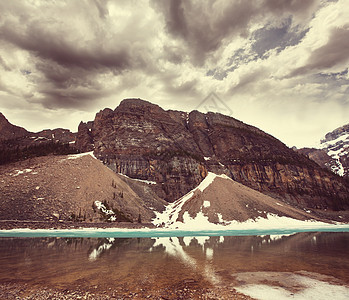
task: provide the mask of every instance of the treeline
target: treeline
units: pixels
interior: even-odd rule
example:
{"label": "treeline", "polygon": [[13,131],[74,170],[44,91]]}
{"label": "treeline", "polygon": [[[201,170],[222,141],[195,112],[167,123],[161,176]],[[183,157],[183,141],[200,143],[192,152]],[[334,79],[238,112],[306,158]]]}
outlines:
{"label": "treeline", "polygon": [[30,158],[42,156],[53,155],[59,155],[76,154],[80,152],[71,146],[67,143],[48,141],[50,142],[37,144],[27,146],[11,145],[0,145],[0,165],[23,160]]}

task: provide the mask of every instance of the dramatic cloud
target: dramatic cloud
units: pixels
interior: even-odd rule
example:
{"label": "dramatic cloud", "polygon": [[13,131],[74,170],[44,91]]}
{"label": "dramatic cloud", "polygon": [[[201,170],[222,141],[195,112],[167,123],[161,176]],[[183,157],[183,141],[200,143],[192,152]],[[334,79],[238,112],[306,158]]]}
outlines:
{"label": "dramatic cloud", "polygon": [[0,110],[14,123],[33,130],[51,127],[68,127],[75,130],[81,119],[90,120],[98,110],[107,107],[114,108],[124,98],[137,97],[149,100],[169,109],[189,110],[196,109],[202,101],[213,91],[233,112],[233,116],[273,134],[291,146],[313,143],[329,130],[348,122],[349,100],[349,50],[349,7],[345,0],[334,1],[316,0],[265,0],[247,1],[243,0],[173,1],[151,0],[147,1],[71,0],[50,1],[40,0],[12,1],[0,0]]}
{"label": "dramatic cloud", "polygon": [[299,75],[315,71],[323,71],[328,69],[339,65],[341,69],[343,65],[348,65],[349,57],[349,25],[345,28],[336,28],[332,29],[328,42],[324,45],[314,50],[306,63],[306,65],[297,69],[292,72],[291,76]]}

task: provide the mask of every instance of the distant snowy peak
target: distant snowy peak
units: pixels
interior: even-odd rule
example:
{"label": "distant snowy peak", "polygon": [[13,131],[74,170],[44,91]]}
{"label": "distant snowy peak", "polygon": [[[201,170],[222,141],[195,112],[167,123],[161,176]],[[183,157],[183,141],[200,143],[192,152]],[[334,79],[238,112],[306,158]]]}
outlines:
{"label": "distant snowy peak", "polygon": [[325,139],[321,140],[320,149],[324,150],[333,160],[329,163],[328,167],[335,173],[341,176],[349,176],[349,160],[348,156],[349,152],[349,124],[342,126],[327,134],[326,133]]}

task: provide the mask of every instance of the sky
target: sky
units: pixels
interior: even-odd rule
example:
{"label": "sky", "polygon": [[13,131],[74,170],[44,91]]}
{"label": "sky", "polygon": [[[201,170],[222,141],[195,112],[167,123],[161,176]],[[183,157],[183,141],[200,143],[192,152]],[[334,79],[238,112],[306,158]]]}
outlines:
{"label": "sky", "polygon": [[105,0],[27,0],[18,1],[0,0],[0,110],[10,122],[32,131],[61,127],[76,131],[80,121],[92,120],[98,111],[107,107],[114,109],[124,98],[140,98],[159,105],[165,109],[188,111],[197,110],[205,112],[211,110],[229,115],[273,135],[289,146],[303,147],[316,145],[325,134],[349,122],[349,8],[348,1],[300,0],[169,1],[163,0],[136,1],[128,0],[111,1]]}

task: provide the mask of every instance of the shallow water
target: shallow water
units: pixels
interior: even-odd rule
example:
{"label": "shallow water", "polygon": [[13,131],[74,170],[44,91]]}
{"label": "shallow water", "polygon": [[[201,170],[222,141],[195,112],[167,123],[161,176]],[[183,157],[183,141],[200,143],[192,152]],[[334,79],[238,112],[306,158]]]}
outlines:
{"label": "shallow water", "polygon": [[299,283],[289,282],[291,273],[337,285],[349,286],[349,233],[305,232],[283,236],[279,235],[251,236],[213,236],[141,238],[61,238],[57,237],[35,238],[0,238],[0,283],[16,282],[65,289],[76,289],[91,290],[95,288],[108,290],[126,289],[130,291],[138,291],[142,289],[155,290],[178,285],[184,282],[197,286],[237,288],[261,283],[278,286],[282,286],[293,293]]}

